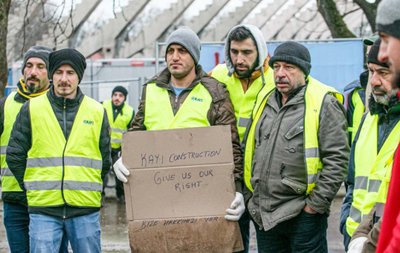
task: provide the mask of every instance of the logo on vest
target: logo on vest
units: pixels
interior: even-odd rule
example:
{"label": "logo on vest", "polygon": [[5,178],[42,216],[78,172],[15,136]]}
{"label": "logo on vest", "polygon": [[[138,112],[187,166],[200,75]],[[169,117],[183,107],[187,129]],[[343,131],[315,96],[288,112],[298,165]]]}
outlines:
{"label": "logo on vest", "polygon": [[87,125],[94,125],[94,121],[90,120],[83,120],[83,123]]}
{"label": "logo on vest", "polygon": [[191,100],[197,102],[203,102],[203,99],[202,98],[194,97],[195,96],[191,97]]}

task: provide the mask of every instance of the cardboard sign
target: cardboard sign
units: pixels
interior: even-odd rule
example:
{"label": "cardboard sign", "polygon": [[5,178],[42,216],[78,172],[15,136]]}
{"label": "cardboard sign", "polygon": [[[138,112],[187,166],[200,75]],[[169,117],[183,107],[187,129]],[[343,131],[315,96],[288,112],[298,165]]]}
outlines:
{"label": "cardboard sign", "polygon": [[242,249],[242,244],[238,222],[231,222],[224,219],[225,212],[234,198],[235,192],[233,174],[233,159],[230,126],[214,126],[214,127],[153,131],[128,132],[123,136],[122,158],[124,164],[131,170],[125,189],[127,216],[129,223],[129,235],[132,252],[234,252]]}

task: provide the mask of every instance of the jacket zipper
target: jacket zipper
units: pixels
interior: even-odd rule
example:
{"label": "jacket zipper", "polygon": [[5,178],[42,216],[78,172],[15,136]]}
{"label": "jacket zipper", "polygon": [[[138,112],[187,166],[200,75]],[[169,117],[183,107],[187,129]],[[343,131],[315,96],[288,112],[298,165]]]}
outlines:
{"label": "jacket zipper", "polygon": [[61,188],[61,192],[64,203],[63,212],[63,219],[66,219],[66,210],[67,204],[64,195],[63,187],[65,171],[65,163],[64,158],[67,142],[68,141],[66,131],[66,100],[64,97],[63,106],[63,130],[66,141],[62,154],[62,169]]}
{"label": "jacket zipper", "polygon": [[176,95],[174,92],[175,97],[174,104],[174,114],[175,116],[179,108],[179,95]]}

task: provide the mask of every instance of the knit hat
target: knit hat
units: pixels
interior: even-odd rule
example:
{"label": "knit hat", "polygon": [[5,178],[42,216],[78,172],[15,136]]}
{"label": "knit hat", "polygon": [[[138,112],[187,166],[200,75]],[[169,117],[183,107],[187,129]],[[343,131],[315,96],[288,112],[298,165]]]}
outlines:
{"label": "knit hat", "polygon": [[368,54],[368,57],[367,62],[370,63],[376,64],[382,66],[386,68],[389,68],[388,64],[386,62],[382,62],[378,60],[378,58],[379,48],[381,43],[381,39],[379,39],[375,41],[370,50]]}
{"label": "knit hat", "polygon": [[376,30],[379,32],[383,32],[389,35],[400,39],[400,0],[382,0],[379,5],[377,10],[376,25]]}
{"label": "knit hat", "polygon": [[53,50],[45,46],[32,46],[32,47],[28,49],[25,53],[23,58],[22,73],[22,75],[26,66],[28,59],[34,57],[42,59],[45,62],[47,70],[49,67],[49,55]]}
{"label": "knit hat", "polygon": [[303,71],[306,76],[308,76],[310,72],[311,66],[311,57],[309,52],[306,47],[296,42],[289,41],[281,44],[275,50],[274,54],[271,58],[269,62],[269,66],[273,68],[273,64],[277,61],[281,61],[296,65]]}
{"label": "knit hat", "polygon": [[201,45],[200,40],[196,33],[192,31],[189,27],[181,27],[176,30],[170,34],[166,41],[166,52],[171,44],[178,44],[182,46],[189,52],[193,59],[195,63],[195,65],[197,65],[200,58],[200,53]]}
{"label": "knit hat", "polygon": [[52,79],[54,72],[61,66],[66,64],[71,66],[75,71],[77,74],[79,79],[79,83],[80,83],[84,73],[84,71],[86,68],[86,60],[84,56],[78,51],[74,49],[70,48],[66,48],[64,49],[58,50],[51,53],[49,59],[49,78]]}
{"label": "knit hat", "polygon": [[120,92],[125,96],[125,100],[126,99],[128,92],[126,88],[122,86],[117,86],[112,90],[112,94],[113,96],[115,92]]}

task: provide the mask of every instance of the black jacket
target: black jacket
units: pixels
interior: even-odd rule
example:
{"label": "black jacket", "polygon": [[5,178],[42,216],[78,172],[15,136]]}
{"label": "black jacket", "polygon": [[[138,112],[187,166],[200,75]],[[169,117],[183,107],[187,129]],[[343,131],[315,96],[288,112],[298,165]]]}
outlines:
{"label": "black jacket", "polygon": [[[25,189],[23,183],[23,179],[26,167],[27,154],[31,147],[32,141],[31,123],[29,109],[30,102],[26,102],[22,107],[14,125],[7,150],[6,159],[10,169],[16,178],[22,189]],[[53,110],[66,139],[68,139],[77,112],[84,96],[78,87],[77,97],[73,99],[65,99],[61,97],[55,97],[52,86],[47,94]],[[100,209],[98,208],[83,208],[68,206],[66,203],[64,206],[54,207],[29,207],[29,213],[39,213],[64,218],[68,218],[88,214]],[[111,161],[110,152],[111,148],[110,145],[109,124],[105,113],[104,116],[101,131],[99,148],[101,153],[103,162],[102,167],[102,179],[110,169]],[[65,120],[63,119],[65,114]]]}

